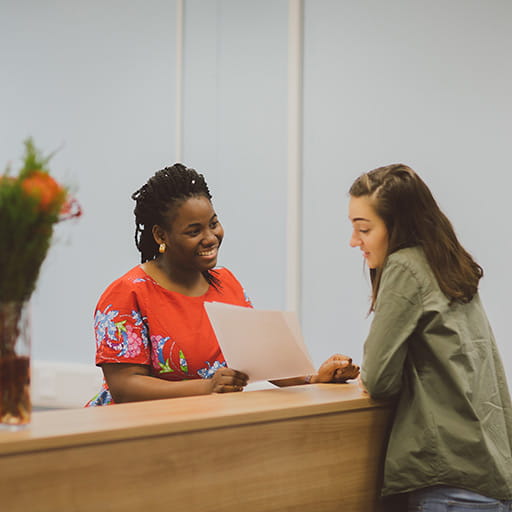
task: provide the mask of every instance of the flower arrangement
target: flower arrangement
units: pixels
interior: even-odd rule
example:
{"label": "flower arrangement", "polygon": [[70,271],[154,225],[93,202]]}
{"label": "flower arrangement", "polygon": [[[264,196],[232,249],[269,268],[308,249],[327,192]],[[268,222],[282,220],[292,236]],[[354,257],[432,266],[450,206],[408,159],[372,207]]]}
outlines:
{"label": "flower arrangement", "polygon": [[0,302],[13,301],[25,301],[29,299],[35,287],[41,266],[49,248],[54,224],[63,219],[81,215],[80,207],[76,201],[71,198],[66,188],[61,185],[51,176],[47,166],[54,153],[45,157],[37,150],[31,138],[25,141],[25,152],[22,167],[17,176],[12,176],[9,166],[0,179]]}
{"label": "flower arrangement", "polygon": [[20,350],[17,346],[20,336],[25,335],[22,319],[23,311],[35,288],[41,267],[49,249],[55,223],[68,218],[80,216],[81,212],[79,204],[70,194],[67,188],[58,183],[50,174],[48,164],[54,153],[45,157],[35,146],[31,137],[24,141],[25,149],[22,166],[17,175],[13,175],[9,166],[0,177],[0,424],[5,423],[9,424],[26,423],[30,415],[30,403],[28,391],[29,375],[29,358],[26,350]]}

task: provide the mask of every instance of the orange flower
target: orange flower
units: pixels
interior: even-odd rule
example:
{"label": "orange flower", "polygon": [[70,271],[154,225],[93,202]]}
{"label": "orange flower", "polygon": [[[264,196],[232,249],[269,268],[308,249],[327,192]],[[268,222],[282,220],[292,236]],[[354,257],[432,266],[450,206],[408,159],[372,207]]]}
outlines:
{"label": "orange flower", "polygon": [[22,181],[22,187],[25,193],[33,197],[38,198],[40,211],[47,211],[51,208],[62,203],[65,197],[66,193],[65,189],[58,184],[47,172],[39,171],[35,171]]}

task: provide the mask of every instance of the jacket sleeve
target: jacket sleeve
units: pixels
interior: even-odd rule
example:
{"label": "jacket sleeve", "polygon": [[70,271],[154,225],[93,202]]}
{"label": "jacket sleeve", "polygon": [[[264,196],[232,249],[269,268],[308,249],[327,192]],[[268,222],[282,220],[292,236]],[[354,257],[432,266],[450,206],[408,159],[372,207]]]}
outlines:
{"label": "jacket sleeve", "polygon": [[369,334],[365,342],[361,374],[361,380],[372,398],[389,398],[400,392],[402,381],[403,368],[408,349],[407,344],[408,338],[415,330],[422,313],[421,291],[419,282],[416,276],[408,266],[388,260],[383,272],[379,289],[374,315]]}

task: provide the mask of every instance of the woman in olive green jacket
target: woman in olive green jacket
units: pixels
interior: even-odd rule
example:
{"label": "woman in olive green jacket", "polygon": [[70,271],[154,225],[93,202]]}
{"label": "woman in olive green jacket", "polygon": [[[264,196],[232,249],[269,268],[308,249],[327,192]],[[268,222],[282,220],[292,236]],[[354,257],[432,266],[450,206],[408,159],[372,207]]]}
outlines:
{"label": "woman in olive green jacket", "polygon": [[482,269],[459,243],[449,220],[440,210],[429,189],[413,170],[401,163],[373,170],[360,176],[351,187],[349,216],[353,226],[351,246],[360,248],[370,270],[373,294],[371,309],[375,313],[365,345],[361,374],[361,383],[373,398],[396,398],[397,408],[387,449],[382,496],[408,493],[409,511],[421,510],[429,512],[478,510],[493,511],[512,511],[512,408],[504,371],[490,326],[478,295],[478,283],[483,274]]}

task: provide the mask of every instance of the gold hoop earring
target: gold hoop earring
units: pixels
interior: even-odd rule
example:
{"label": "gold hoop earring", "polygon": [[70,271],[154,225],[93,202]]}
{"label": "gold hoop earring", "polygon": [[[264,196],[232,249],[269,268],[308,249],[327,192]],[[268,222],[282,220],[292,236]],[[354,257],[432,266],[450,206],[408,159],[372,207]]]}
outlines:
{"label": "gold hoop earring", "polygon": [[165,243],[161,243],[159,246],[159,253],[163,254],[166,250],[166,245]]}

